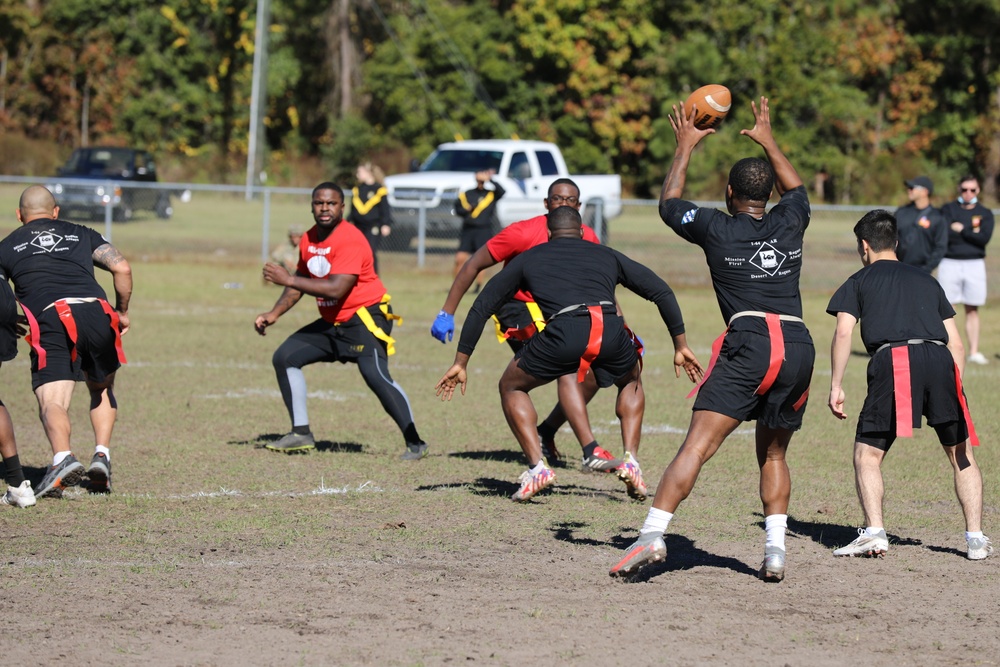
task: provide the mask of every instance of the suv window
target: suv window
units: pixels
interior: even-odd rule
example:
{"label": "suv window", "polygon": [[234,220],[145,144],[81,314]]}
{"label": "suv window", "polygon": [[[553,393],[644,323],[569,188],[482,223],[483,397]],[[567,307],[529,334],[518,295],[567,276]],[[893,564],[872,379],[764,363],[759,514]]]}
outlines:
{"label": "suv window", "polygon": [[536,156],[538,160],[541,173],[544,176],[557,175],[559,174],[554,157],[549,151],[537,151]]}

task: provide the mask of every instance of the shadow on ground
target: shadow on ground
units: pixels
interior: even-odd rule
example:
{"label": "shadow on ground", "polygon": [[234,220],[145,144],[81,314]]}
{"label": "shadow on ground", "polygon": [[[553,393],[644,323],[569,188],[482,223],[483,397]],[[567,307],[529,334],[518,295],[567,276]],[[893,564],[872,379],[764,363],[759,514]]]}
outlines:
{"label": "shadow on ground", "polygon": [[[315,443],[315,451],[325,453],[329,452],[334,453],[362,453],[364,450],[364,444],[355,442],[338,442],[326,440],[317,440]],[[231,440],[227,444],[241,446],[251,446],[257,449],[264,449],[268,443],[275,442],[284,436],[286,433],[267,433],[261,434],[254,438],[243,440]],[[288,452],[288,454],[307,454],[311,452],[307,451],[301,452]]]}

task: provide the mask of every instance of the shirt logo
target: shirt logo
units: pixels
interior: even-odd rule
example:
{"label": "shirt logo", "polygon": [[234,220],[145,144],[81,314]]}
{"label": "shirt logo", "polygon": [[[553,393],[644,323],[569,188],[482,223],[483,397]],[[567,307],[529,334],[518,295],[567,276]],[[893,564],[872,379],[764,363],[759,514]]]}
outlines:
{"label": "shirt logo", "polygon": [[787,256],[768,243],[764,243],[758,250],[748,261],[753,265],[772,277],[780,268]]}
{"label": "shirt logo", "polygon": [[687,224],[693,221],[697,212],[697,209],[692,209],[684,213],[681,220],[681,225]]}
{"label": "shirt logo", "polygon": [[30,244],[46,252],[50,252],[56,248],[63,239],[60,235],[50,232],[47,232],[36,235],[32,240]]}
{"label": "shirt logo", "polygon": [[327,258],[323,256],[318,255],[310,258],[307,262],[307,268],[312,275],[321,278],[326,277],[329,273],[331,269],[331,265]]}
{"label": "shirt logo", "polygon": [[921,227],[925,229],[930,228],[931,224],[928,218],[925,216],[920,218],[917,224]]}
{"label": "shirt logo", "polygon": [[973,216],[971,221],[974,231],[978,233],[980,230],[982,216]]}

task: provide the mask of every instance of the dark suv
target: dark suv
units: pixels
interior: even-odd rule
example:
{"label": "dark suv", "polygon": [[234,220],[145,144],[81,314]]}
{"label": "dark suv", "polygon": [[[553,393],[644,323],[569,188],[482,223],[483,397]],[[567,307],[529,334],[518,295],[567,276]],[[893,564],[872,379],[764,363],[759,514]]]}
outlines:
{"label": "dark suv", "polygon": [[[48,185],[66,216],[79,215],[104,218],[106,207],[112,206],[113,219],[119,221],[129,221],[137,210],[152,210],[160,219],[169,219],[172,214],[169,190],[141,187],[140,183],[153,183],[157,181],[155,163],[148,152],[131,148],[113,147],[88,147],[75,150],[65,165],[57,170],[57,175],[69,180],[62,182],[55,182]],[[68,179],[84,179],[93,183],[72,182]]]}

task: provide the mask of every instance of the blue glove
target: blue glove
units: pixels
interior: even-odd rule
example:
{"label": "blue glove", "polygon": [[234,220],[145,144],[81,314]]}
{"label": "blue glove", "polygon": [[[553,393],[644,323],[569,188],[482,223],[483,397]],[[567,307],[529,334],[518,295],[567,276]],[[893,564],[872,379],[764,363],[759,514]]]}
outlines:
{"label": "blue glove", "polygon": [[452,340],[455,329],[454,316],[442,310],[435,319],[430,331],[432,336],[440,341],[444,344],[448,341]]}

